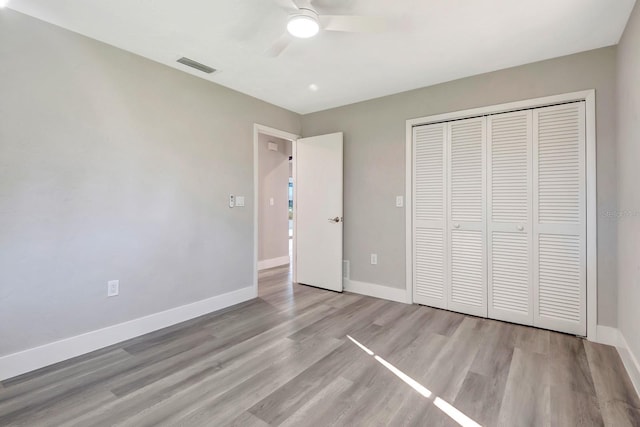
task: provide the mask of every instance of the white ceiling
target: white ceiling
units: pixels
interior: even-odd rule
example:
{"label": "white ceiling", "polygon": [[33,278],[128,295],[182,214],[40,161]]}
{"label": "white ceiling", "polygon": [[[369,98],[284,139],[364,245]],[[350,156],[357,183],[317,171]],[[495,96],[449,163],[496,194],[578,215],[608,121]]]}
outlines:
{"label": "white ceiling", "polygon": [[[634,0],[314,0],[318,13],[387,16],[391,27],[387,32],[376,34],[321,32],[312,39],[297,39],[277,58],[268,57],[265,52],[285,30],[288,13],[272,0],[9,0],[10,8],[176,68],[299,113],[308,113],[486,72],[606,46],[618,43],[634,4]],[[203,74],[175,62],[182,55],[221,70],[211,75]],[[319,86],[316,92],[309,90],[310,83]]]}

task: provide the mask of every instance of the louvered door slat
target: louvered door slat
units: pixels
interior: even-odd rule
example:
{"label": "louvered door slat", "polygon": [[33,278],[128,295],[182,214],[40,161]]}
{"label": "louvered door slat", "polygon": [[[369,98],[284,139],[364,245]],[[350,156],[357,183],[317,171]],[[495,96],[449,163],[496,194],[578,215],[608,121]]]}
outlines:
{"label": "louvered door slat", "polygon": [[488,192],[488,313],[491,318],[531,325],[533,321],[533,293],[531,259],[532,253],[531,241],[532,223],[532,112],[529,110],[491,116],[488,119],[487,158]]}
{"label": "louvered door slat", "polygon": [[414,267],[413,280],[414,284],[413,297],[415,302],[436,307],[447,308],[446,289],[446,256],[445,215],[446,179],[445,175],[446,137],[446,124],[435,124],[415,128],[413,134],[413,149],[414,153],[413,168],[413,198],[414,202],[413,213],[413,229]]}
{"label": "louvered door slat", "polygon": [[535,308],[534,325],[555,330],[581,335],[586,335],[586,264],[585,123],[584,103],[574,103],[534,110],[534,304]]}
{"label": "louvered door slat", "polygon": [[485,238],[485,156],[486,118],[475,118],[448,123],[448,148],[449,216],[447,225],[449,230],[449,294],[448,305],[450,309],[474,315],[487,317],[486,259]]}

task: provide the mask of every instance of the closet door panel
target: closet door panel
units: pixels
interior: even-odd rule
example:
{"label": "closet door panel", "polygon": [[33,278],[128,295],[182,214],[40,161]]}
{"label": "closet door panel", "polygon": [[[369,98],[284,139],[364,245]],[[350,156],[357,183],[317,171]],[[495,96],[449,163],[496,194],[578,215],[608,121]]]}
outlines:
{"label": "closet door panel", "polygon": [[484,117],[450,122],[448,126],[448,187],[449,217],[447,222],[449,247],[449,276],[450,290],[448,303],[449,309],[483,317],[487,316],[486,248],[485,201],[485,159],[486,119]]}
{"label": "closet door panel", "polygon": [[535,312],[534,325],[541,327],[579,335],[586,335],[586,191],[585,168],[585,116],[584,103],[580,102],[538,109],[534,110],[534,307]]}
{"label": "closet door panel", "polygon": [[413,222],[414,283],[413,300],[418,303],[441,308],[447,308],[446,249],[445,223],[446,219],[446,174],[445,170],[446,142],[446,124],[434,124],[414,128],[413,135],[414,162],[413,196],[414,203]]}
{"label": "closet door panel", "polygon": [[491,318],[529,325],[533,325],[532,242],[532,110],[489,116],[487,124],[487,168],[488,262],[488,314]]}

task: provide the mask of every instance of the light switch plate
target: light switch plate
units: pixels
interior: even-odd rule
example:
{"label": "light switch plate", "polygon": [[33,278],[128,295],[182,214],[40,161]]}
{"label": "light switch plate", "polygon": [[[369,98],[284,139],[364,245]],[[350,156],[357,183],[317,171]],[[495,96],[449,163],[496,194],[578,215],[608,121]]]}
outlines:
{"label": "light switch plate", "polygon": [[396,207],[403,207],[403,196],[396,196]]}
{"label": "light switch plate", "polygon": [[270,206],[274,206],[274,199],[272,196],[269,200],[269,204]]}
{"label": "light switch plate", "polygon": [[245,197],[243,196],[236,196],[236,206],[239,207],[244,207],[245,205]]}
{"label": "light switch plate", "polygon": [[371,257],[371,264],[373,265],[377,265],[378,263],[378,258],[377,254],[373,254],[372,252]]}

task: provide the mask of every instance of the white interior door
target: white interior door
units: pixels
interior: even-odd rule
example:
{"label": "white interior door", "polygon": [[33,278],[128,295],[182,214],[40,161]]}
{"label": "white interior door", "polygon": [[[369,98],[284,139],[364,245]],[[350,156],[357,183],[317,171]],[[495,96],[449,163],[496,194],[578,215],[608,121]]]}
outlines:
{"label": "white interior door", "polygon": [[327,135],[298,139],[296,143],[295,163],[294,201],[295,205],[295,229],[294,234],[296,241],[295,282],[341,292],[342,288],[343,208],[343,133],[335,133]]}
{"label": "white interior door", "polygon": [[413,300],[417,303],[447,309],[447,284],[446,231],[446,181],[447,123],[438,123],[414,128],[413,133],[413,203]]}
{"label": "white interior door", "polygon": [[486,119],[481,117],[451,122],[448,124],[449,134],[448,170],[449,176],[448,238],[449,256],[449,277],[450,289],[448,297],[448,309],[483,317],[487,317],[486,233],[485,194]]}
{"label": "white interior door", "polygon": [[488,317],[528,325],[533,325],[532,228],[532,170],[533,166],[532,151],[532,110],[512,112],[487,117],[487,151],[488,201],[487,205],[488,221]]}
{"label": "white interior door", "polygon": [[586,201],[585,158],[586,154],[585,137],[585,104],[580,102],[537,109],[533,111],[534,151],[533,222],[534,258],[534,325],[541,327],[579,335],[586,335]]}

